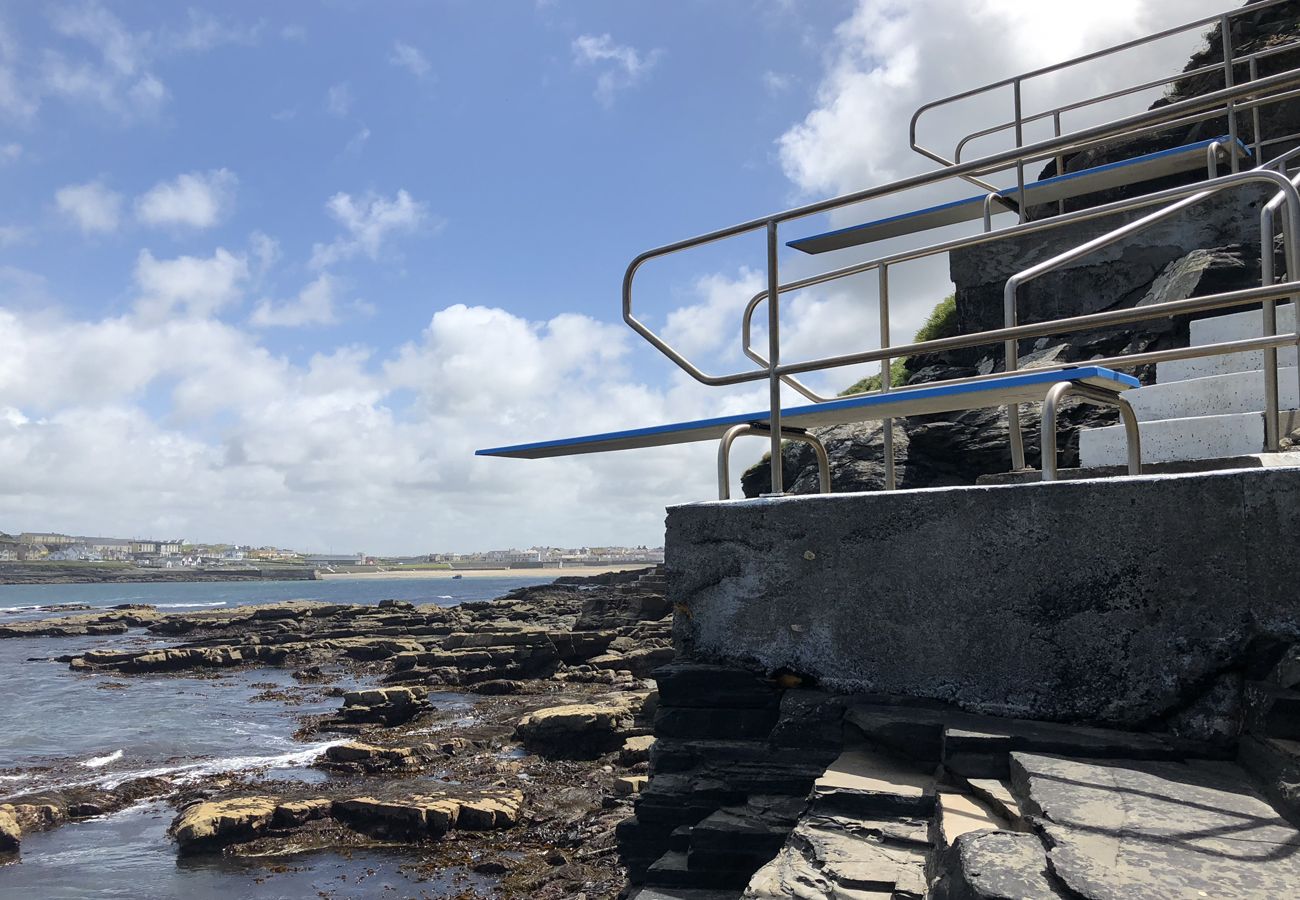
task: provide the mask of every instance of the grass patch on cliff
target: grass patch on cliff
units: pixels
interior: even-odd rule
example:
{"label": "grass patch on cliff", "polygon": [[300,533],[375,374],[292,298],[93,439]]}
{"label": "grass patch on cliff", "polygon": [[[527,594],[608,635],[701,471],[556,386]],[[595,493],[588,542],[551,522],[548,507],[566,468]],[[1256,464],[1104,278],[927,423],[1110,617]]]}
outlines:
{"label": "grass patch on cliff", "polygon": [[[957,335],[957,327],[955,297],[955,293],[949,295],[936,305],[914,337],[913,342],[917,343]],[[839,397],[880,390],[880,374],[874,374],[865,377],[841,392]],[[892,387],[902,386],[907,381],[906,358],[891,360],[890,374]]]}

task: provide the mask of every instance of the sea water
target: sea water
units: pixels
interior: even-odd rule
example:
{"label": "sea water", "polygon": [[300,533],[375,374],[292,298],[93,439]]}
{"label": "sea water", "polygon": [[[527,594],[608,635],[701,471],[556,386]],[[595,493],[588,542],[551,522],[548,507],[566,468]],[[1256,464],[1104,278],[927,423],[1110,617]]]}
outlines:
{"label": "sea water", "polygon": [[[230,670],[204,676],[80,674],[53,658],[88,650],[171,644],[140,629],[121,636],[0,639],[0,800],[36,789],[72,784],[114,785],[131,778],[157,774],[177,783],[227,771],[267,779],[321,780],[327,776],[309,765],[338,737],[326,735],[305,742],[292,739],[300,715],[334,711],[340,701],[322,691],[301,691],[287,669],[263,668]],[[294,898],[326,895],[341,898],[449,896],[484,879],[462,871],[424,881],[408,867],[417,858],[395,851],[336,854],[322,852],[277,860],[274,872],[259,863],[215,859],[181,860],[165,831],[175,812],[164,802],[151,801],[114,814],[25,837],[20,855],[0,869],[0,898]],[[123,603],[149,603],[178,612],[301,599],[374,604],[387,598],[446,605],[492,597],[550,579],[485,577],[461,579],[368,579],[310,582],[26,585],[0,587],[0,623],[53,615],[33,608],[75,603],[102,609]],[[469,699],[452,693],[430,697],[438,708],[469,707]],[[287,688],[297,697],[293,704],[272,698]]]}

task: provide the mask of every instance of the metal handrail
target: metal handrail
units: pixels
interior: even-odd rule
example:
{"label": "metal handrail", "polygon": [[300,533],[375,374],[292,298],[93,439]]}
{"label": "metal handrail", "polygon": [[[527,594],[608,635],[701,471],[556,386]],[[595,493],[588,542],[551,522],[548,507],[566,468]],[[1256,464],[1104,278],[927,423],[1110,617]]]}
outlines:
{"label": "metal handrail", "polygon": [[[1295,185],[1282,174],[1265,168],[1258,168],[1246,172],[1232,173],[1197,186],[1200,190],[1190,196],[1012,275],[1004,285],[1004,325],[1015,326],[1017,316],[1017,294],[1021,286],[1067,264],[1123,240],[1199,203],[1222,191],[1245,183],[1262,181],[1276,184],[1288,209],[1283,230],[1288,259],[1300,259],[1300,196]],[[1265,419],[1269,450],[1278,450],[1278,402],[1276,376],[1276,356],[1273,350],[1270,368],[1266,359]],[[1014,404],[1007,406],[1013,469],[1024,468],[1023,436],[1020,431],[1018,406]],[[1004,372],[1014,371],[1018,365],[1018,340],[1010,339],[1004,342]],[[1277,333],[1272,300],[1265,301],[1265,337]]]}
{"label": "metal handrail", "polygon": [[[1055,320],[1021,327],[1016,323],[1015,294],[1021,285],[1058,267],[1131,236],[1222,191],[1250,183],[1272,183],[1280,189],[1261,210],[1261,247],[1272,240],[1274,212],[1285,204],[1289,212],[1284,227],[1289,272],[1295,272],[1300,236],[1300,175],[1292,181],[1265,167],[1229,175],[1201,184],[1176,187],[1139,198],[1123,200],[1049,220],[978,235],[899,253],[780,286],[779,291],[793,290],[876,269],[882,277],[882,320],[887,322],[887,270],[891,263],[1043,230],[1124,210],[1154,205],[1178,196],[1183,199],[1012,276],[1006,286],[1005,328],[890,347],[887,330],[882,330],[882,349],[776,367],[782,381],[817,403],[838,398],[821,396],[793,377],[794,373],[881,361],[881,393],[888,391],[890,358],[1003,343],[1007,358],[1003,373],[944,381],[955,384],[998,377],[1018,367],[1018,341],[1090,328],[1108,327],[1176,315],[1183,315],[1262,302],[1264,306],[1264,335],[1261,339],[1090,360],[1091,365],[1134,366],[1169,360],[1259,350],[1265,351],[1265,415],[1269,449],[1277,450],[1279,439],[1276,358],[1276,347],[1300,343],[1300,322],[1295,334],[1276,339],[1275,299],[1293,296],[1273,287],[1271,249],[1261,288]],[[742,320],[742,344],[745,354],[762,366],[767,361],[750,346],[752,312],[768,294],[760,292],[748,304]],[[1008,410],[1014,468],[1024,468],[1023,437],[1019,429],[1019,409],[1013,405]],[[893,481],[893,459],[886,446],[886,485]],[[1279,165],[1300,152],[1298,148],[1266,164]],[[1042,368],[1067,369],[1072,362]],[[885,423],[885,434],[890,436],[890,423]],[[908,391],[907,385],[894,390]]]}
{"label": "metal handrail", "polygon": [[[1021,118],[1022,126],[1051,117],[1054,121],[1063,113],[1073,111],[1133,94],[1200,75],[1223,70],[1223,63],[1216,63],[1114,91],[1110,93],[1060,106]],[[962,137],[955,145],[953,163],[960,162],[963,150],[972,141],[1008,130],[1015,126],[1016,122],[1012,120],[970,133]],[[1233,64],[1249,63],[1254,64],[1260,59],[1285,51],[1300,50],[1300,39],[1277,47],[1267,48],[1248,54],[1234,57]]]}
{"label": "metal handrail", "polygon": [[[1240,63],[1281,52],[1273,47],[1234,59],[1231,42],[1231,20],[1245,13],[1254,13],[1293,0],[1263,0],[1244,7],[1209,16],[1067,60],[967,90],[924,104],[915,111],[909,124],[909,143],[914,151],[944,166],[951,166],[960,161],[960,151],[967,139],[1013,128],[1017,131],[1016,144],[1020,146],[1024,124],[1103,101],[1209,72],[1222,71],[1225,75],[1225,87],[1233,86],[1233,67]],[[1163,82],[1148,83],[1108,95],[1055,108],[1029,118],[1024,117],[1021,107],[1021,90],[1026,81],[1159,41],[1172,36],[1203,28],[1216,23],[1220,25],[1224,50],[1223,59],[1189,72],[1180,73]],[[920,145],[917,140],[917,124],[924,114],[934,109],[1007,87],[1013,91],[1014,115],[1010,122],[981,134],[968,135],[959,143],[953,160],[948,160],[934,151]],[[1236,139],[1235,126],[1230,136]]]}
{"label": "metal handrail", "polygon": [[[796,207],[644,251],[633,259],[625,271],[622,288],[623,319],[628,325],[697,381],[712,386],[725,386],[762,380],[768,373],[753,370],[713,376],[698,368],[637,319],[632,310],[633,283],[638,270],[650,260],[762,229],[772,230],[778,224],[918,188],[925,187],[967,174],[1005,169],[1017,161],[1097,142],[1157,121],[1168,123],[1169,113],[1215,105],[1228,98],[1248,98],[1272,88],[1300,83],[1300,68],[1111,122],[941,170],[915,175],[887,184]],[[774,234],[769,242],[775,247]]]}
{"label": "metal handrail", "polygon": [[[874,270],[887,270],[888,266],[1010,238],[1056,229],[1064,226],[1107,216],[1114,213],[1158,205],[1170,200],[1179,199],[1203,189],[1203,183],[1173,187],[1134,198],[1127,198],[1045,219],[1012,226],[993,232],[987,231],[926,246],[902,251],[787,283],[779,288],[780,293],[795,291]],[[751,347],[752,317],[757,307],[768,295],[765,289],[755,294],[746,306],[741,322],[742,350],[751,360],[766,368],[767,360]],[[785,383],[813,402],[825,402],[843,397],[822,396],[793,377],[786,377]],[[887,307],[887,298],[882,306]]]}
{"label": "metal handrail", "polygon": [[[1014,83],[1016,98],[1017,148],[967,162],[949,164],[947,168],[808,204],[645,251],[633,259],[625,271],[622,288],[623,321],[698,382],[719,386],[766,380],[768,384],[772,466],[772,493],[782,493],[781,450],[781,386],[786,375],[867,360],[860,354],[782,366],[780,356],[778,229],[781,223],[957,178],[979,181],[977,177],[1015,167],[1022,197],[1026,161],[1061,155],[1121,136],[1160,130],[1184,121],[1201,121],[1224,108],[1230,116],[1230,138],[1236,142],[1235,111],[1281,101],[1288,94],[1300,95],[1300,89],[1270,95],[1269,91],[1300,86],[1300,68],[1238,84],[1232,83],[1230,28],[1225,28],[1225,88],[1027,145],[1023,144],[1019,81],[1218,20],[1227,21],[1226,17],[1213,17],[1030,73],[940,102],[949,101],[997,86]],[[633,284],[639,268],[653,259],[761,229],[765,230],[768,309],[768,353],[765,368],[711,376],[690,361],[633,315]],[[1266,0],[1251,9],[1267,8],[1285,0]],[[888,361],[882,367],[882,386],[888,383]],[[915,146],[915,115],[911,135]],[[1232,164],[1235,170],[1238,161],[1233,153]]]}

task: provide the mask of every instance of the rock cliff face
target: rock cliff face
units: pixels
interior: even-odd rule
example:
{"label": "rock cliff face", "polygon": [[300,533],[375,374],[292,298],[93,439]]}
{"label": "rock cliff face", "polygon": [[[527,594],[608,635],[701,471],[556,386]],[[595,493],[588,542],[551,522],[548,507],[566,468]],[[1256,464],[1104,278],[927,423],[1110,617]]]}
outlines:
{"label": "rock cliff face", "polygon": [[[1132,238],[1024,286],[1019,299],[1019,322],[1024,323],[1145,305],[1254,286],[1260,283],[1259,205],[1272,193],[1267,188],[1248,186],[1218,196]],[[962,413],[912,417],[894,423],[894,450],[900,487],[970,485],[980,476],[1010,469],[1007,422],[1004,409],[982,409]],[[1144,209],[951,253],[950,274],[956,289],[957,331],[966,335],[1003,325],[1003,288],[1009,275],[1151,212]],[[1020,345],[1019,367],[1056,362],[1084,362],[1101,357],[1186,346],[1188,318],[1154,320],[1132,326],[1043,338]],[[883,489],[882,425],[865,423],[818,430],[831,459],[834,492]],[[908,385],[1001,371],[1001,346],[991,346],[907,359]],[[1078,170],[1224,133],[1225,122],[1209,122],[1067,156],[1065,171]],[[1293,40],[1300,34],[1299,0],[1242,17],[1232,32],[1235,52],[1244,53]],[[1067,404],[1061,422],[1058,465],[1069,467],[1078,465],[1078,428],[1116,422],[1114,411]],[[782,454],[786,491],[810,494],[818,489],[816,461],[811,448],[801,443],[788,445]],[[1262,120],[1265,138],[1300,132],[1300,102],[1292,100],[1269,108]],[[1222,88],[1222,79],[1201,74],[1176,82],[1164,103]],[[1028,464],[1039,466],[1037,409],[1021,408]],[[769,489],[767,462],[751,468],[741,480],[745,497],[753,497]],[[1207,48],[1188,61],[1187,72],[1222,59],[1222,46],[1217,30],[1207,36]],[[1259,71],[1264,76],[1300,63],[1300,54],[1290,52],[1268,58]],[[1073,200],[1067,210],[1097,205],[1126,195],[1118,189]],[[1143,185],[1143,192],[1195,179],[1193,174]],[[1055,214],[1054,206],[1030,211],[1034,219]],[[1247,115],[1242,115],[1244,141],[1254,139]],[[1152,367],[1135,372],[1146,383],[1155,379]],[[1042,172],[1042,178],[1055,174],[1055,163]]]}

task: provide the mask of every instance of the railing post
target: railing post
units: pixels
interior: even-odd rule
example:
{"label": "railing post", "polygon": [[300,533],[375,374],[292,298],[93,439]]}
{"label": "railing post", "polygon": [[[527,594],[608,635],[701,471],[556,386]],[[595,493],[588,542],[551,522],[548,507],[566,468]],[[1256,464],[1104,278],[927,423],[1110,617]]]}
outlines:
{"label": "railing post", "polygon": [[[1221,34],[1224,62],[1225,89],[1230,89],[1235,86],[1235,78],[1233,70],[1233,52],[1231,30],[1231,17],[1225,13],[1220,20]],[[1231,148],[1230,159],[1230,171],[1234,173],[1239,172],[1239,159],[1236,150],[1238,143],[1238,130],[1235,101],[1230,100],[1227,104],[1228,130]]]}
{"label": "railing post", "polygon": [[[1254,159],[1252,163],[1256,166],[1263,165],[1262,151],[1263,145],[1261,115],[1261,107],[1258,103],[1252,106],[1252,120],[1254,135]],[[1258,79],[1258,60],[1252,56],[1249,63],[1249,78],[1252,83]]]}
{"label": "railing post", "polygon": [[[1054,136],[1059,138],[1061,134],[1061,114],[1059,110],[1053,111],[1054,132]],[[1064,169],[1064,156],[1059,152],[1055,158],[1056,164],[1056,175],[1061,176],[1065,174]],[[1065,214],[1065,200],[1063,197],[1058,203],[1058,214]]]}
{"label": "railing post", "polygon": [[[1264,415],[1265,423],[1265,447],[1270,452],[1280,451],[1279,390],[1276,348],[1270,347],[1263,351],[1263,366],[1265,405]],[[1273,248],[1275,231],[1274,218],[1271,210],[1266,205],[1261,214],[1261,282],[1265,287],[1276,283]],[[1262,335],[1268,337],[1276,334],[1276,300],[1267,300],[1262,302]]]}
{"label": "railing post", "polygon": [[769,426],[771,430],[770,449],[771,468],[770,483],[770,494],[777,495],[783,494],[783,470],[781,424],[781,382],[778,370],[780,359],[779,311],[778,228],[777,219],[768,219],[766,230],[767,242],[768,372],[770,411]]}
{"label": "railing post", "polygon": [[[888,265],[883,263],[878,270],[879,288],[880,338],[882,350],[890,347]],[[882,421],[883,454],[885,477],[885,490],[892,490],[896,489],[896,478],[893,449],[892,419],[887,418]],[[881,392],[888,392],[892,386],[892,360],[888,357],[881,359]]]}
{"label": "railing post", "polygon": [[[1026,468],[1023,440],[1020,425],[1019,404],[1014,403],[1007,405],[1008,427],[1012,466],[1013,471]],[[1018,275],[1012,275],[1004,291],[1004,327],[1014,327],[1017,323],[1017,295],[1019,287]],[[1004,372],[1009,375],[1018,368],[1018,340],[1013,338],[1004,341]]]}
{"label": "railing post", "polygon": [[[1017,77],[1013,83],[1013,97],[1016,147],[1018,151],[1023,145],[1023,125],[1021,80]],[[1026,219],[1026,208],[1024,162],[1023,157],[1017,157],[1016,163],[1018,194],[1018,204],[1019,222],[1024,223]]]}

